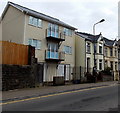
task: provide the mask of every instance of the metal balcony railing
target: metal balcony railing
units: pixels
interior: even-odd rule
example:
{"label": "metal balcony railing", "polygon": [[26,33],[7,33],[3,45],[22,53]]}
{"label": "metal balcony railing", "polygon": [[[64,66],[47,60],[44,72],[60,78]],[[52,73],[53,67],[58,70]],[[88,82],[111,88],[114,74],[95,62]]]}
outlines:
{"label": "metal balcony railing", "polygon": [[46,60],[50,60],[63,61],[65,60],[65,53],[61,51],[61,52],[56,51],[46,50],[45,53],[45,58]]}
{"label": "metal balcony railing", "polygon": [[46,38],[49,39],[53,39],[61,41],[65,41],[65,36],[66,36],[64,32],[56,29],[49,28],[47,29],[46,30]]}

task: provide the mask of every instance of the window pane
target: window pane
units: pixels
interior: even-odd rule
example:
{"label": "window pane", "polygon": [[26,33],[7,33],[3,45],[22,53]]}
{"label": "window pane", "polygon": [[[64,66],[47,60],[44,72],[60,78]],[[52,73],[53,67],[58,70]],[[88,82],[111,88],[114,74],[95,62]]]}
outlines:
{"label": "window pane", "polygon": [[66,28],[64,28],[64,32],[66,36],[67,35],[68,37],[69,33],[69,30]]}
{"label": "window pane", "polygon": [[37,47],[37,40],[33,40],[32,47],[33,45],[36,49]]}
{"label": "window pane", "polygon": [[41,41],[37,40],[37,49],[41,49]]}
{"label": "window pane", "polygon": [[69,47],[69,54],[72,54],[72,47]]}
{"label": "window pane", "polygon": [[110,56],[113,56],[113,52],[111,47],[110,50]]}
{"label": "window pane", "polygon": [[66,45],[65,47],[64,45],[63,50],[65,52]]}
{"label": "window pane", "polygon": [[57,39],[59,34],[58,25],[55,25],[55,36]]}
{"label": "window pane", "polygon": [[34,18],[33,21],[33,23],[36,27],[37,25],[37,18]]}
{"label": "window pane", "polygon": [[29,24],[33,24],[33,17],[31,15],[29,18]]}
{"label": "window pane", "polygon": [[99,46],[99,53],[102,54],[102,46]]}
{"label": "window pane", "polygon": [[69,36],[72,36],[72,30],[69,29]]}
{"label": "window pane", "polygon": [[94,52],[97,53],[97,44],[94,44]]}
{"label": "window pane", "polygon": [[42,20],[40,19],[38,19],[38,27],[42,27]]}
{"label": "window pane", "polygon": [[87,43],[87,52],[90,53],[90,43]]}
{"label": "window pane", "polygon": [[32,45],[32,39],[29,39],[28,42],[29,45]]}
{"label": "window pane", "polygon": [[99,69],[102,70],[102,60],[99,60]]}

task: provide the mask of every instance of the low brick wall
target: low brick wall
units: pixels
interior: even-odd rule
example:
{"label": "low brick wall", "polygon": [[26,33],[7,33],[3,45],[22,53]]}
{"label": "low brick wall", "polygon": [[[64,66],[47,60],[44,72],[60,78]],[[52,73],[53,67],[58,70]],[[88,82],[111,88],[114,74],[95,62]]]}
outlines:
{"label": "low brick wall", "polygon": [[2,65],[2,89],[3,91],[17,89],[31,87],[35,87],[35,81],[34,70],[33,66],[23,65],[25,66],[15,65]]}
{"label": "low brick wall", "polygon": [[103,75],[103,81],[113,81],[113,76]]}

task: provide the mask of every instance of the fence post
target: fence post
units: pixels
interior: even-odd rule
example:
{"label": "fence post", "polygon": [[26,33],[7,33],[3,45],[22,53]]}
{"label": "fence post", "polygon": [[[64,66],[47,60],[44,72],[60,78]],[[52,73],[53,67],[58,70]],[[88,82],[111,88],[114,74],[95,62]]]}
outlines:
{"label": "fence post", "polygon": [[[69,68],[69,84],[71,80],[71,71],[72,69],[70,65]],[[73,77],[73,76],[72,75],[72,77]]]}
{"label": "fence post", "polygon": [[64,81],[66,81],[66,65],[64,65]]}
{"label": "fence post", "polygon": [[82,75],[81,70],[81,65],[80,68],[80,84],[81,82],[81,73]]}

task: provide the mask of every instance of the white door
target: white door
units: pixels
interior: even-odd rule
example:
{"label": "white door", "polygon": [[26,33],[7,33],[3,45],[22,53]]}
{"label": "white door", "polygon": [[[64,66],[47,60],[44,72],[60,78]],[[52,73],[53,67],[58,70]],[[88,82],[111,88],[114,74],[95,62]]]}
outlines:
{"label": "white door", "polygon": [[70,80],[70,65],[66,65],[66,69],[65,80]]}
{"label": "white door", "polygon": [[64,65],[60,65],[62,64],[58,65],[57,74],[57,76],[64,76]]}

